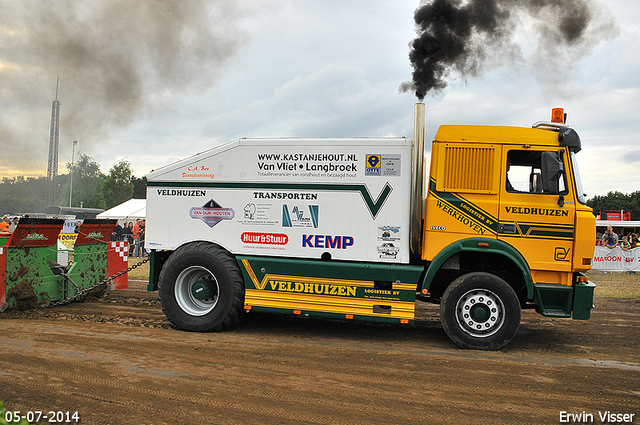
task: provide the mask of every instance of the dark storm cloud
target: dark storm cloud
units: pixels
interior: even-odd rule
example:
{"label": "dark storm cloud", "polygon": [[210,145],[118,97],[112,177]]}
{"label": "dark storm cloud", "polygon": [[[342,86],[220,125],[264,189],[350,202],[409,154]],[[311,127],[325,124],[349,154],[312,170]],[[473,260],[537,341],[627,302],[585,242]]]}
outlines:
{"label": "dark storm cloud", "polygon": [[[0,77],[3,81],[0,96],[4,111],[0,119],[0,147],[18,146],[47,149],[51,103],[55,96],[56,77],[60,77],[61,134],[74,134],[70,138],[82,138],[85,143],[114,128],[120,128],[146,112],[146,108],[162,108],[162,104],[170,104],[172,95],[193,92],[211,86],[221,74],[221,68],[235,53],[242,41],[242,36],[235,26],[237,11],[235,2],[223,0],[214,1],[198,0],[177,1],[169,0],[112,0],[101,2],[74,1],[61,3],[52,1],[4,1],[0,6]],[[23,151],[21,156],[14,150],[15,160],[28,159]]]}

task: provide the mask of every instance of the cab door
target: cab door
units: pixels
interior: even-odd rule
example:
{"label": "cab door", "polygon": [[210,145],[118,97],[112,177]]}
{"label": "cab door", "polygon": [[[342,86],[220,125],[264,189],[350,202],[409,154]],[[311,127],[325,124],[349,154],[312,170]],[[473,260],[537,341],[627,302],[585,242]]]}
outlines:
{"label": "cab door", "polygon": [[526,259],[532,271],[534,282],[557,283],[568,284],[566,272],[571,272],[572,266],[575,211],[575,200],[570,185],[568,185],[565,170],[571,170],[567,164],[568,156],[563,149],[547,150],[532,148],[515,147],[503,149],[503,179],[501,184],[498,238],[515,247]]}

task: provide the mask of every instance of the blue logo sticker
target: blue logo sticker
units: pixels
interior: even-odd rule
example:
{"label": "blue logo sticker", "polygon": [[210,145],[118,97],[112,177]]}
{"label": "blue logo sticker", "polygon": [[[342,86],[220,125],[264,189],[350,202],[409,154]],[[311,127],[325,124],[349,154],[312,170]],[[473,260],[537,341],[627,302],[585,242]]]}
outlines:
{"label": "blue logo sticker", "polygon": [[309,212],[309,216],[305,216],[305,209],[295,206],[291,209],[284,203],[282,211],[282,227],[310,227],[317,228],[319,219],[319,205],[308,205]]}
{"label": "blue logo sticker", "polygon": [[381,176],[381,155],[377,154],[371,154],[366,156],[366,160],[365,175],[372,176]]}

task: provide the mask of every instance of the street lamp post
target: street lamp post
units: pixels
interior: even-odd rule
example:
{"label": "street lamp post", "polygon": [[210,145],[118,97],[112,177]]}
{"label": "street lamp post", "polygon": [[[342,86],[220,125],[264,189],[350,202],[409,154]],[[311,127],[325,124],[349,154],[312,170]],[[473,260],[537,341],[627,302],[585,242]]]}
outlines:
{"label": "street lamp post", "polygon": [[74,163],[75,155],[75,147],[79,141],[75,140],[74,140],[72,144],[72,156],[71,169],[70,184],[70,188],[69,207],[73,206],[72,205],[72,201],[73,183]]}

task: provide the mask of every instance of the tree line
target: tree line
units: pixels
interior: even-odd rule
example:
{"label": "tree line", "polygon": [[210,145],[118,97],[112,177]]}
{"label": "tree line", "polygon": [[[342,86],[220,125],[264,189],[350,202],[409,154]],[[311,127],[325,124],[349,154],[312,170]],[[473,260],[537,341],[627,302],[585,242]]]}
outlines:
{"label": "tree line", "polygon": [[[71,206],[78,207],[108,209],[132,198],[141,199],[146,198],[146,176],[139,178],[134,176],[129,161],[122,160],[114,165],[106,175],[100,171],[100,165],[87,155],[81,153],[77,162],[73,164],[66,163],[68,174],[59,175],[56,179],[57,206],[68,206],[71,185],[73,188],[72,193]],[[49,181],[44,177],[30,177],[18,176],[13,178],[3,177],[0,183],[0,215],[8,214],[44,212],[45,202]],[[594,216],[604,210],[629,211],[633,220],[640,220],[640,190],[626,195],[616,191],[600,196],[594,196],[587,201],[587,205],[593,208]]]}
{"label": "tree line", "polygon": [[[81,153],[77,162],[73,164],[66,163],[68,173],[57,176],[55,182],[56,206],[69,206],[71,193],[71,206],[76,207],[109,209],[132,198],[142,199],[146,198],[146,176],[139,178],[133,175],[130,163],[124,159],[116,163],[105,175],[100,169],[99,164],[87,155]],[[47,195],[49,188],[49,180],[45,177],[30,177],[18,176],[13,178],[3,177],[0,183],[0,215],[9,214],[39,213],[44,212]]]}
{"label": "tree line", "polygon": [[629,194],[625,194],[615,191],[602,196],[595,196],[587,201],[587,205],[593,208],[594,215],[596,215],[601,211],[611,210],[612,211],[630,211],[631,220],[640,220],[640,190]]}

